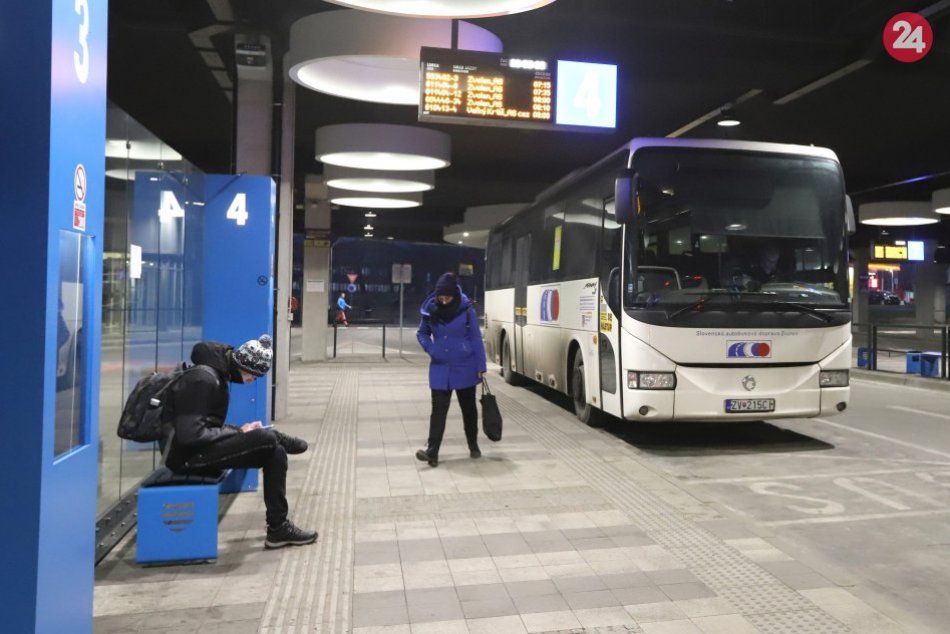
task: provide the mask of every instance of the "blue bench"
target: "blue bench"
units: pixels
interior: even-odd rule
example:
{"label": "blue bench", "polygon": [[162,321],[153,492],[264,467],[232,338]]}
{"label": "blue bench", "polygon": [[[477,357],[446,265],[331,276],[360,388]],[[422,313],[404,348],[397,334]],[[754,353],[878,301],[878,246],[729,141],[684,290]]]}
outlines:
{"label": "blue bench", "polygon": [[138,493],[137,510],[136,562],[142,564],[175,563],[189,561],[210,561],[217,559],[218,533],[218,494],[257,490],[258,469],[230,469],[215,475],[203,476],[188,474],[176,474],[164,467],[160,467],[142,482]]}

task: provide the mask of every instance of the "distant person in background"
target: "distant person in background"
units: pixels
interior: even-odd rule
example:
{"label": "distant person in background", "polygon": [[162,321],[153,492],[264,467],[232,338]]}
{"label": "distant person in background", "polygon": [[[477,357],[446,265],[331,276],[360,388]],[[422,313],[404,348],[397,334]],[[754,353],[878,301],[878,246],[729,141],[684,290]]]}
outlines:
{"label": "distant person in background", "polygon": [[337,302],[338,310],[337,321],[344,324],[344,326],[348,326],[348,321],[346,313],[347,308],[351,310],[352,306],[346,302],[346,292],[341,292]]}
{"label": "distant person in background", "polygon": [[478,411],[476,403],[476,389],[486,373],[486,356],[479,327],[478,317],[468,297],[463,293],[454,274],[445,272],[436,282],[435,291],[423,301],[420,311],[422,319],[417,332],[417,340],[430,357],[429,378],[432,406],[427,447],[416,452],[416,458],[434,467],[438,466],[439,453],[453,389],[462,412],[464,429],[471,458],[479,458],[481,454],[477,441],[478,429]]}

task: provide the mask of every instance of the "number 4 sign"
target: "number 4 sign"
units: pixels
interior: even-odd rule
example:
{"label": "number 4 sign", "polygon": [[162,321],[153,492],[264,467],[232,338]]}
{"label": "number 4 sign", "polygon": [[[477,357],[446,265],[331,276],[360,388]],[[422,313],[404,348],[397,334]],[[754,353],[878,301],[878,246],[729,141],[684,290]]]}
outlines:
{"label": "number 4 sign", "polygon": [[883,43],[888,53],[895,59],[902,62],[915,62],[927,55],[932,47],[933,41],[933,33],[929,22],[921,15],[911,12],[904,12],[896,15],[889,20],[883,32]]}

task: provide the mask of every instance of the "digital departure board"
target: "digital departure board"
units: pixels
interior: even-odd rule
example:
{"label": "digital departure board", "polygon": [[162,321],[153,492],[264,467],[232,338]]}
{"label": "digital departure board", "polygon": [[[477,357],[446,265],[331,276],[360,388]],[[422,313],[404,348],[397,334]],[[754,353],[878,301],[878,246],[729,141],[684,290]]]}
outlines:
{"label": "digital departure board", "polygon": [[876,260],[898,260],[921,261],[924,259],[924,245],[923,241],[905,241],[901,240],[891,244],[872,243],[872,258]]}
{"label": "digital departure board", "polygon": [[424,47],[421,53],[421,68],[419,121],[556,129],[614,128],[616,124],[616,66],[611,65],[513,56],[504,54]]}

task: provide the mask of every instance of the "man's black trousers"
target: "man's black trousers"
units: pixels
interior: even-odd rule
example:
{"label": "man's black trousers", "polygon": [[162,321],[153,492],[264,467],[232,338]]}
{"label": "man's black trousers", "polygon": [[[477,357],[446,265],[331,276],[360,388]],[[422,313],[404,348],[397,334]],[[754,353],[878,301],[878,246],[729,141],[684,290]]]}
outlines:
{"label": "man's black trousers", "polygon": [[237,433],[221,440],[190,457],[185,466],[186,471],[222,470],[229,468],[261,468],[263,473],[263,489],[267,524],[271,527],[279,527],[287,519],[288,507],[286,496],[286,476],[288,465],[287,452],[277,442],[276,436],[268,429],[258,429],[243,433]]}

